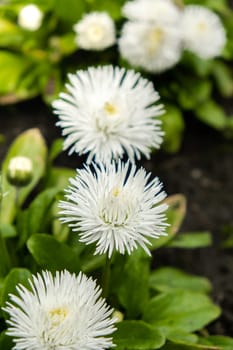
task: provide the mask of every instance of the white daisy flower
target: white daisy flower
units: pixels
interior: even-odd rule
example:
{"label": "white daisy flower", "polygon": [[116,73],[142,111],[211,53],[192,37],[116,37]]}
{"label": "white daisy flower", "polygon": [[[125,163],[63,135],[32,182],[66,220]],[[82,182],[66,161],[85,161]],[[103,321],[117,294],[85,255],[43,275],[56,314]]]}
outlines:
{"label": "white daisy flower", "polygon": [[156,238],[165,234],[166,222],[166,217],[164,213],[167,209],[167,205],[161,202],[166,196],[165,192],[161,190],[162,186],[157,177],[148,182],[150,175],[142,168],[137,171],[135,164],[123,164],[120,160],[118,163],[113,163],[106,166],[93,164],[94,171],[88,166],[78,171],[75,179],[70,179],[71,185],[67,191],[66,197],[67,201],[61,201],[59,205],[61,209],[61,221],[69,224],[73,231],[79,232],[79,240],[87,244],[95,243],[96,247],[95,254],[102,254],[107,253],[110,258],[115,250],[122,254],[128,253],[129,254],[140,245],[150,256],[150,252],[146,245],[150,245],[150,238]]}
{"label": "white daisy flower", "polygon": [[159,23],[165,23],[176,24],[180,20],[181,12],[177,6],[176,6],[172,0],[136,0],[130,1],[125,3],[122,10],[124,16],[131,20],[142,21],[151,21]]}
{"label": "white daisy flower", "polygon": [[6,322],[10,325],[6,333],[13,337],[15,345],[12,349],[19,350],[82,350],[96,350],[109,349],[112,345],[112,339],[108,337],[115,329],[113,325],[115,319],[111,317],[113,310],[108,307],[104,299],[100,298],[101,290],[92,279],[87,277],[81,273],[77,276],[66,271],[56,273],[55,278],[49,271],[42,271],[42,273],[32,277],[32,281],[30,281],[31,290],[28,289],[21,285],[17,286],[18,295],[10,295],[11,300],[4,309],[9,315],[10,319]]}
{"label": "white daisy flower", "polygon": [[154,105],[159,99],[159,95],[154,89],[153,84],[132,70],[126,71],[125,69],[111,66],[96,67],[92,67],[85,71],[79,71],[73,75],[69,75],[70,82],[67,86],[68,93],[60,93],[60,99],[54,102],[55,113],[59,115],[60,121],[56,124],[63,128],[63,134],[66,138],[64,144],[64,149],[71,148],[69,153],[89,154],[87,161],[89,163],[94,157],[96,162],[106,162],[114,158],[121,158],[125,152],[133,162],[135,157],[140,160],[141,153],[148,158],[152,147],[158,148],[162,142],[163,136],[161,129],[161,121],[157,117],[164,113],[162,104]]}
{"label": "white daisy flower", "polygon": [[177,64],[181,57],[182,52],[181,41],[181,33],[178,25],[177,26],[161,23],[129,21],[127,21],[123,27],[121,36],[119,40],[119,49],[121,56],[129,62],[133,66],[140,67],[149,72],[156,73],[164,71],[172,67]]}
{"label": "white daisy flower", "polygon": [[200,6],[196,5],[190,5],[185,7],[183,16],[181,24],[182,28],[183,35],[184,47],[188,50],[205,59],[212,58],[221,54],[226,42],[226,35],[225,30],[221,21],[217,14],[205,7]]}
{"label": "white daisy flower", "polygon": [[31,31],[35,31],[39,29],[41,26],[43,18],[43,13],[37,6],[33,4],[29,4],[29,5],[24,6],[20,11],[18,15],[18,24],[23,28]]}
{"label": "white daisy flower", "polygon": [[111,46],[115,44],[116,40],[115,25],[113,19],[105,12],[91,12],[93,13],[86,14],[78,23],[73,26],[74,30],[77,35],[76,40],[78,47],[87,50],[102,50]]}

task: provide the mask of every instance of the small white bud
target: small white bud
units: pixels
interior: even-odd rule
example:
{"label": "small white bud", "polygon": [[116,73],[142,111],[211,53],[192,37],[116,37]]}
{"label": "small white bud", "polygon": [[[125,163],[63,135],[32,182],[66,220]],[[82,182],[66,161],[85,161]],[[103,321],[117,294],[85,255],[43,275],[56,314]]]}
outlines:
{"label": "small white bud", "polygon": [[11,159],[8,166],[7,172],[7,176],[8,182],[12,185],[19,187],[25,186],[29,184],[32,178],[32,164],[31,160],[27,157],[21,156],[16,156]]}
{"label": "small white bud", "polygon": [[18,18],[18,24],[23,28],[31,31],[35,31],[39,29],[41,25],[43,19],[43,15],[42,11],[35,5],[31,4],[22,8],[19,13]]}

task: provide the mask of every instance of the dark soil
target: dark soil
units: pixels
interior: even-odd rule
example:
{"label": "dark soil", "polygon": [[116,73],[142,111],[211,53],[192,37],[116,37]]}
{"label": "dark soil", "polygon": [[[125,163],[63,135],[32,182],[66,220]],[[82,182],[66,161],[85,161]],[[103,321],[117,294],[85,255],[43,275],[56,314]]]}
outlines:
{"label": "dark soil", "polygon": [[[213,235],[213,246],[209,248],[187,250],[183,249],[163,249],[157,252],[155,258],[155,266],[170,265],[183,269],[188,272],[208,277],[213,284],[213,297],[216,303],[220,305],[223,310],[222,316],[218,321],[213,323],[209,329],[211,333],[233,336],[233,249],[225,249],[221,248],[224,237],[224,231],[233,230],[232,200],[233,186],[232,176],[233,172],[233,141],[225,140],[219,133],[190,118],[185,121],[187,125],[183,143],[180,151],[173,155],[168,155],[161,152],[153,155],[150,161],[143,160],[143,166],[161,179],[168,194],[183,193],[187,198],[187,214],[181,231],[211,231]],[[54,138],[60,137],[60,130],[55,126],[56,118],[52,113],[38,98],[31,101],[8,107],[0,107],[0,114],[1,118],[0,131],[5,137],[5,141],[0,147],[0,160],[2,160],[10,143],[23,131],[33,127],[39,127],[49,146]],[[74,156],[70,157],[64,152],[58,157],[57,162],[61,165],[76,167],[81,164],[81,159]]]}

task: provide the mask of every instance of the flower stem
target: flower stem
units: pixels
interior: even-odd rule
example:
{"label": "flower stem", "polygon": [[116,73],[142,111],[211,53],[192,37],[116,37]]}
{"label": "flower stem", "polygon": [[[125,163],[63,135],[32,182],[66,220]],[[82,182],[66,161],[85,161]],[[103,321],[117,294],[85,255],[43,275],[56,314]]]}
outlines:
{"label": "flower stem", "polygon": [[111,258],[110,259],[107,255],[106,257],[105,264],[103,269],[102,280],[102,296],[105,298],[107,298],[109,291],[110,274]]}

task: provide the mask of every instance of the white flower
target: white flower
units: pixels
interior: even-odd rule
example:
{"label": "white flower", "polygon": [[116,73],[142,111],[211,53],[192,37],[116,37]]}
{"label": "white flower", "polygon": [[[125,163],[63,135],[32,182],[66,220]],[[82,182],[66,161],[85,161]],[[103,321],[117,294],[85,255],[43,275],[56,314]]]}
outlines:
{"label": "white flower", "polygon": [[121,36],[119,40],[119,48],[121,56],[129,62],[133,66],[140,67],[149,72],[155,73],[164,71],[176,65],[180,59],[182,53],[181,42],[181,35],[179,26],[170,25],[170,24],[147,22],[127,21],[123,27]]}
{"label": "white flower", "polygon": [[135,0],[124,3],[126,4],[123,7],[123,12],[124,16],[131,20],[142,21],[151,21],[159,23],[170,23],[176,24],[180,20],[181,12],[177,6],[176,6],[172,0]]}
{"label": "white flower", "polygon": [[43,14],[41,10],[35,5],[34,4],[30,4],[25,6],[20,10],[18,17],[18,24],[23,28],[31,31],[35,31],[39,29],[41,25],[43,18]]}
{"label": "white flower", "polygon": [[128,253],[129,254],[140,245],[149,255],[150,252],[146,245],[150,245],[150,238],[156,238],[161,235],[165,235],[166,219],[164,212],[167,208],[166,204],[161,202],[166,196],[165,192],[161,190],[161,185],[158,178],[154,178],[152,181],[148,182],[149,176],[143,168],[137,170],[135,165],[128,162],[124,165],[120,160],[117,164],[114,162],[106,166],[93,164],[94,174],[91,168],[87,166],[83,169],[79,169],[75,179],[70,179],[71,185],[67,191],[66,197],[67,201],[61,201],[58,207],[62,208],[61,215],[61,221],[69,224],[73,231],[79,232],[79,240],[87,244],[96,243],[96,247],[95,254],[100,254],[107,253],[110,258],[114,250],[118,251],[122,254]]}
{"label": "white flower", "polygon": [[104,299],[100,298],[101,290],[92,279],[87,277],[81,273],[77,276],[66,271],[56,273],[55,278],[49,271],[42,271],[42,273],[34,276],[30,282],[31,290],[28,289],[21,285],[17,286],[18,295],[10,295],[11,300],[3,310],[10,314],[10,319],[6,322],[10,325],[6,333],[14,338],[15,345],[13,349],[18,350],[95,350],[109,349],[112,345],[112,339],[107,336],[115,330],[113,326],[115,319],[111,317],[113,310],[107,306]]}
{"label": "white flower", "polygon": [[159,99],[159,95],[154,89],[152,83],[140,76],[140,74],[131,70],[127,71],[123,68],[108,66],[104,66],[95,68],[93,66],[86,71],[79,71],[74,75],[69,75],[70,84],[67,85],[68,93],[64,93],[60,94],[60,99],[54,102],[55,113],[59,115],[60,121],[56,124],[63,128],[63,134],[66,138],[64,144],[65,149],[70,148],[70,153],[76,152],[80,154],[85,154],[89,152],[88,163],[94,158],[98,162],[106,162],[114,158],[121,158],[126,151],[129,157],[133,161],[135,156],[139,160],[142,153],[148,158],[152,147],[158,148],[162,141],[163,132],[161,130],[161,122],[157,117],[163,113],[163,105],[154,105]]}
{"label": "white flower", "polygon": [[185,7],[182,21],[181,23],[183,35],[184,47],[188,50],[205,59],[212,58],[221,54],[223,48],[226,42],[226,37],[225,30],[220,19],[217,14],[216,14],[207,8],[200,6],[196,5],[190,5]]}
{"label": "white flower", "polygon": [[91,12],[93,13],[86,14],[78,23],[74,25],[74,30],[77,34],[76,39],[77,45],[81,48],[87,50],[101,50],[107,48],[111,46],[116,43],[115,25],[112,19],[107,13],[103,12]]}

